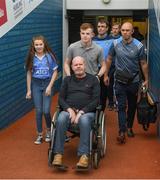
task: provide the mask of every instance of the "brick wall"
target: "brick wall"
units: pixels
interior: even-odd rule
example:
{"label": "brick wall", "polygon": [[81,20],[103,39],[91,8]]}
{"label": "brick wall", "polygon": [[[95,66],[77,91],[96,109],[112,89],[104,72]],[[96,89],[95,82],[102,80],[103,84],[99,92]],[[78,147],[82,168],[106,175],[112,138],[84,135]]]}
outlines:
{"label": "brick wall", "polygon": [[[26,74],[24,68],[25,58],[27,54],[30,43],[33,36],[39,34],[44,35],[48,41],[51,47],[54,51],[58,59],[59,69],[59,74],[61,74],[62,64],[62,4],[62,0],[46,0],[42,3],[11,30],[0,39],[0,129],[4,128],[15,121],[33,108],[33,104],[32,101],[25,101],[26,87]],[[58,90],[61,82],[61,78],[56,81],[55,87],[55,91]]]}

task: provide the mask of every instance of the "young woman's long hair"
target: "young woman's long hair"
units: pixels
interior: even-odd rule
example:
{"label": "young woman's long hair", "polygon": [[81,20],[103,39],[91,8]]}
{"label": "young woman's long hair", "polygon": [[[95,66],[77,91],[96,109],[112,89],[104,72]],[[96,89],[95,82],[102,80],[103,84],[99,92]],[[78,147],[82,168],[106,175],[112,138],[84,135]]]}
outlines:
{"label": "young woman's long hair", "polygon": [[42,40],[44,44],[44,53],[49,53],[52,57],[53,60],[56,60],[56,58],[55,54],[49,46],[45,38],[43,37],[45,36],[40,35],[38,36],[36,36],[32,38],[32,40],[29,50],[26,60],[26,66],[25,64],[26,70],[31,70],[33,65],[33,60],[36,50],[35,52],[34,44],[35,40]]}

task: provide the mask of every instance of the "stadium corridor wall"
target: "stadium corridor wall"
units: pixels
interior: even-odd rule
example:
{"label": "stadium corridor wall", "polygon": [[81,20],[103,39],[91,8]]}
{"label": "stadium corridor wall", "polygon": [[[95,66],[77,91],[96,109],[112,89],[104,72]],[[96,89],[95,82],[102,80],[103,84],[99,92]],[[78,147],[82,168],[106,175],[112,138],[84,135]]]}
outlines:
{"label": "stadium corridor wall", "polygon": [[[160,25],[160,19],[157,18],[156,13],[157,8],[156,7],[155,9],[154,2],[157,2],[153,0],[149,0],[149,75],[151,88],[153,92],[156,96],[159,102],[160,102],[160,77],[159,73],[160,71],[160,53],[159,49],[160,41],[160,29],[159,31]],[[158,134],[160,138],[160,106],[159,106],[160,104],[158,104],[158,120],[157,122]],[[160,10],[159,8],[159,12],[160,14]],[[160,4],[160,1],[159,2]],[[160,8],[160,5],[159,6]]]}
{"label": "stadium corridor wall", "polygon": [[59,78],[56,82],[54,92],[58,90],[61,82],[62,66],[62,20],[63,4],[62,0],[45,0],[35,9],[20,22],[16,26],[3,36],[1,37],[0,42],[0,129],[1,129],[11,124],[28,112],[33,108],[33,102],[25,100],[26,88],[26,73],[24,68],[25,60],[32,37],[40,34],[45,36],[52,49],[53,49],[57,57],[59,66]]}

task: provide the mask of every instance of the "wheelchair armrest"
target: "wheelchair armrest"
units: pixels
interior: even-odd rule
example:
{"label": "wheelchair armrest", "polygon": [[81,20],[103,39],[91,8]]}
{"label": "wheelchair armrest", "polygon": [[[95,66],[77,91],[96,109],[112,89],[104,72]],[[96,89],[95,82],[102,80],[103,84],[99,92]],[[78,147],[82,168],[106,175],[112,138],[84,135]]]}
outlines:
{"label": "wheelchair armrest", "polygon": [[95,122],[95,124],[99,125],[98,124],[99,115],[102,109],[102,106],[100,105],[99,104],[96,108]]}
{"label": "wheelchair armrest", "polygon": [[100,110],[99,111],[102,109],[102,105],[98,105],[96,108],[96,110]]}
{"label": "wheelchair armrest", "polygon": [[62,110],[62,109],[58,104],[56,107],[56,111],[54,113],[52,119],[52,123],[55,128],[55,123],[59,114]]}

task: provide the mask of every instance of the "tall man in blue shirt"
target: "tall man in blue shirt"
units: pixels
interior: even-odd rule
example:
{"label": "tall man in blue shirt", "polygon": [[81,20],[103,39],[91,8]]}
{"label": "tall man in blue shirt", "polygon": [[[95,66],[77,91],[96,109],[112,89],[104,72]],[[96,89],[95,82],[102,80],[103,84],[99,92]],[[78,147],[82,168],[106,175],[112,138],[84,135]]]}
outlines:
{"label": "tall man in blue shirt", "polygon": [[[100,18],[97,23],[97,29],[98,35],[93,38],[93,41],[97,44],[103,48],[104,55],[104,59],[106,60],[108,55],[109,50],[112,43],[111,37],[108,34],[109,27],[109,23],[107,22],[105,18]],[[104,77],[103,75],[100,79],[101,93],[101,97],[100,97],[102,108],[102,110],[105,110],[107,97],[108,95],[108,88],[105,84],[104,81]]]}
{"label": "tall man in blue shirt", "polygon": [[[132,128],[136,109],[137,97],[140,79],[139,72],[141,66],[141,68],[144,76],[144,80],[143,85],[147,87],[148,87],[148,66],[145,57],[144,48],[142,43],[132,37],[133,31],[133,27],[131,23],[130,22],[126,22],[122,25],[121,29],[121,33],[122,35],[123,36],[118,39],[114,40],[107,59],[107,75],[112,62],[112,57],[115,56],[115,93],[118,104],[118,111],[119,131],[119,135],[116,140],[120,143],[125,143],[125,134],[127,130],[128,137],[134,137],[134,134]],[[106,84],[108,81],[108,75],[106,78]],[[126,109],[127,107],[127,111],[126,113]]]}
{"label": "tall man in blue shirt", "polygon": [[[116,108],[116,104],[114,96],[114,87],[113,89],[114,84],[114,80],[115,64],[115,58],[113,58],[109,73],[109,79],[108,94],[108,110],[114,110],[112,109]],[[114,40],[115,39],[121,38],[119,37],[121,36],[120,33],[121,26],[119,22],[114,22],[112,25],[111,31],[110,38]]]}

